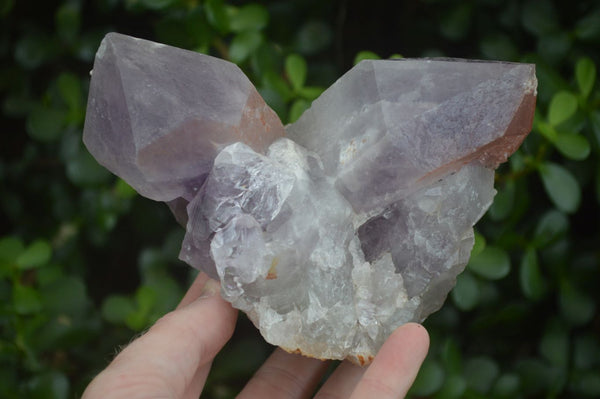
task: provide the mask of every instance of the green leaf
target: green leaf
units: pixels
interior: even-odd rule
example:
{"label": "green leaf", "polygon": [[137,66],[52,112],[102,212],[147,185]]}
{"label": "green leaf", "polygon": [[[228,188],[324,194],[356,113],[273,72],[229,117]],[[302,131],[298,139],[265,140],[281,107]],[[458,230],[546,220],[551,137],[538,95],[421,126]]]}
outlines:
{"label": "green leaf", "polygon": [[477,280],[473,276],[470,272],[465,271],[458,276],[456,284],[451,292],[451,296],[454,303],[461,311],[468,311],[474,308],[478,304],[480,297],[480,292]]}
{"label": "green leaf", "polygon": [[310,107],[310,102],[303,99],[297,99],[292,105],[290,109],[289,116],[289,123],[292,123],[299,119],[300,117],[304,112],[304,111]]}
{"label": "green leaf", "polygon": [[16,313],[21,314],[30,314],[38,312],[42,310],[42,304],[39,293],[32,287],[22,285],[18,283],[13,286],[13,303]]}
{"label": "green leaf", "polygon": [[205,5],[208,20],[210,24],[214,27],[222,34],[224,34],[228,32],[230,28],[229,25],[229,18],[223,0],[206,0]]}
{"label": "green leaf", "polygon": [[307,70],[307,66],[306,62],[302,56],[296,54],[292,54],[287,56],[285,60],[285,71],[290,81],[293,88],[297,91],[301,89],[304,85],[306,80]]}
{"label": "green leaf", "polygon": [[559,304],[563,317],[572,324],[578,326],[588,323],[594,316],[596,305],[594,299],[581,290],[576,288],[569,281],[563,281],[560,286]]}
{"label": "green leaf", "polygon": [[90,305],[86,291],[86,287],[82,279],[74,276],[61,276],[60,278],[43,287],[40,291],[44,306],[47,312],[57,315],[66,315],[74,317],[79,317],[84,315]]}
{"label": "green leaf", "polygon": [[239,32],[251,30],[260,30],[267,26],[269,18],[269,14],[265,7],[259,4],[249,4],[237,9],[229,15],[229,26],[232,32]]}
{"label": "green leaf", "polygon": [[510,259],[506,251],[500,248],[492,246],[486,246],[486,248],[480,253],[474,256],[472,256],[468,266],[470,270],[484,278],[492,280],[495,280],[503,278],[510,272]]}
{"label": "green leaf", "polygon": [[[79,112],[82,108],[82,92],[81,81],[76,75],[68,73],[62,73],[57,79],[57,85],[60,92],[61,96],[69,108],[71,112]],[[84,114],[81,110],[81,116]],[[74,122],[78,122],[78,120],[74,120]]]}
{"label": "green leaf", "polygon": [[37,240],[27,247],[25,251],[20,254],[16,260],[18,267],[23,270],[39,267],[46,264],[50,260],[52,253],[52,249],[48,242],[41,240]]}
{"label": "green leaf", "polygon": [[156,303],[158,298],[155,290],[148,286],[144,285],[136,289],[135,297],[138,308],[143,310],[145,312],[149,312],[153,308]]}
{"label": "green leaf", "polygon": [[581,198],[581,190],[578,182],[569,171],[560,165],[551,162],[547,162],[539,166],[539,170],[543,184],[547,194],[558,209],[568,213],[573,213],[578,209]]}
{"label": "green leaf", "polygon": [[475,231],[474,234],[474,244],[471,252],[471,256],[474,256],[482,252],[486,245],[486,240],[484,236],[479,233],[479,232]]}
{"label": "green leaf", "polygon": [[165,273],[166,274],[158,278],[150,278],[144,283],[153,290],[156,297],[161,299],[154,302],[150,316],[153,321],[176,307],[182,297],[183,293],[179,284],[171,277]]}
{"label": "green leaf", "polygon": [[555,128],[548,123],[541,121],[536,121],[534,127],[535,125],[535,130],[541,134],[550,141],[552,142],[556,141],[558,134]]}
{"label": "green leaf", "polygon": [[60,137],[63,132],[63,128],[66,117],[65,111],[61,109],[49,108],[39,105],[32,109],[27,118],[26,125],[27,131],[32,138],[42,142],[49,142],[54,141]]}
{"label": "green leaf", "polygon": [[149,326],[151,322],[149,321],[148,317],[149,316],[139,309],[136,310],[128,314],[125,322],[126,326],[135,331],[140,331]]}
{"label": "green leaf", "polygon": [[353,66],[364,60],[378,60],[382,58],[377,54],[371,51],[361,51],[356,54],[356,55],[353,62]]}
{"label": "green leaf", "polygon": [[430,359],[426,359],[423,364],[409,392],[411,395],[422,396],[428,396],[438,391],[443,385],[445,375],[444,370],[438,362]]}
{"label": "green leaf", "polygon": [[569,228],[569,221],[563,213],[555,209],[552,209],[547,212],[540,218],[535,230],[533,244],[537,248],[542,248],[555,242],[564,236]]}
{"label": "green leaf", "polygon": [[476,357],[468,360],[465,365],[465,375],[467,384],[471,389],[484,394],[490,391],[492,386],[500,374],[498,365],[491,359],[487,357]]}
{"label": "green leaf", "polygon": [[114,187],[115,193],[116,193],[118,197],[125,199],[130,199],[136,196],[137,192],[126,182],[122,179],[117,179],[117,180]]}
{"label": "green leaf", "polygon": [[578,104],[576,96],[570,92],[564,90],[557,93],[553,96],[549,106],[548,115],[548,120],[551,126],[557,126],[574,115],[577,109]]}
{"label": "green leaf", "polygon": [[264,78],[266,74],[274,74],[279,75],[283,62],[284,57],[281,53],[281,50],[277,48],[274,44],[267,41],[264,41],[255,52],[251,55],[251,63],[253,72],[258,76]]}
{"label": "green leaf", "polygon": [[298,90],[298,95],[305,99],[309,101],[313,101],[314,100],[320,96],[324,90],[322,87],[303,87]]}
{"label": "green leaf", "polygon": [[9,262],[14,263],[18,257],[25,249],[23,242],[19,238],[15,236],[7,236],[0,238],[0,263]]}
{"label": "green leaf", "polygon": [[542,298],[545,292],[546,287],[546,283],[540,271],[537,254],[534,248],[531,247],[526,250],[521,262],[520,273],[520,282],[521,288],[525,296],[530,299],[536,301]]}
{"label": "green leaf", "polygon": [[136,308],[126,316],[125,322],[131,329],[140,331],[156,320],[151,320],[151,314],[158,298],[156,292],[150,286],[143,285],[136,290],[135,297]]}
{"label": "green leaf", "polygon": [[516,186],[514,180],[508,180],[504,186],[498,189],[498,192],[494,198],[492,205],[489,210],[489,214],[493,221],[498,221],[503,220],[507,218],[510,214],[513,208],[516,191]]}
{"label": "green leaf", "polygon": [[587,139],[583,136],[579,134],[563,133],[559,133],[553,143],[558,150],[569,159],[580,161],[586,159],[590,153],[591,147]]}
{"label": "green leaf", "polygon": [[288,101],[294,97],[294,94],[284,79],[278,74],[273,73],[269,72],[263,76],[263,83],[265,87],[274,91],[278,93],[284,101]]}
{"label": "green leaf", "polygon": [[[588,97],[592,90],[595,82],[596,74],[596,68],[594,62],[588,57],[583,57],[578,60],[575,70],[575,75],[579,89],[584,99]],[[600,23],[600,19],[598,22]]]}
{"label": "green leaf", "polygon": [[125,323],[130,314],[135,311],[135,307],[133,301],[128,297],[120,295],[109,295],[104,301],[102,305],[101,311],[103,318],[109,322],[117,324]]}
{"label": "green leaf", "polygon": [[263,39],[261,33],[253,31],[247,31],[237,34],[232,40],[229,50],[229,56],[231,61],[238,64],[244,61],[255,51],[256,51],[261,44]]}
{"label": "green leaf", "polygon": [[42,289],[46,286],[62,278],[65,272],[62,266],[54,264],[48,264],[43,268],[37,269],[36,274],[37,283],[38,283]]}

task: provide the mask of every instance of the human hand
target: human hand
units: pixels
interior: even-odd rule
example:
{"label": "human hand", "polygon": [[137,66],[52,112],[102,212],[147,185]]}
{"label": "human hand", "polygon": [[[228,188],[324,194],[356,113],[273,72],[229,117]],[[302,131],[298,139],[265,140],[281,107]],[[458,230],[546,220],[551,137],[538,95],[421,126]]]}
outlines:
{"label": "human hand", "polygon": [[[142,336],[131,343],[89,385],[83,395],[83,399],[132,399],[153,398],[178,399],[199,398],[214,358],[231,336],[235,326],[237,311],[219,295],[219,284],[201,273],[192,285],[177,308],[163,317]],[[410,323],[399,328],[390,336],[368,368],[362,368],[347,361],[342,362],[316,394],[315,398],[329,399],[338,398],[403,398],[409,389],[428,350],[429,338],[425,329],[418,324]],[[311,396],[328,367],[328,362],[287,353],[278,347],[251,379],[239,395],[240,399],[263,398],[303,398]]]}

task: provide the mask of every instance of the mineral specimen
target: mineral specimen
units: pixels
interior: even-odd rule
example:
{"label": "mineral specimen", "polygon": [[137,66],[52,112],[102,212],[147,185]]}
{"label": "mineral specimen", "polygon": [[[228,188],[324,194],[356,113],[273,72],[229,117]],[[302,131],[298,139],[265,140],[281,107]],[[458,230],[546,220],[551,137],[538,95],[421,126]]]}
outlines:
{"label": "mineral specimen", "polygon": [[534,65],[457,60],[425,60],[362,61],[322,94],[297,122],[284,128],[240,70],[233,64],[208,56],[111,33],[102,42],[94,65],[83,141],[98,161],[120,176],[146,197],[168,202],[180,222],[187,225],[180,258],[221,281],[223,297],[248,314],[266,340],[285,349],[318,358],[349,359],[361,364],[368,363],[391,332],[402,323],[422,320],[439,308],[467,263],[473,242],[472,227],[494,200],[493,169],[517,149],[531,128],[537,87]]}

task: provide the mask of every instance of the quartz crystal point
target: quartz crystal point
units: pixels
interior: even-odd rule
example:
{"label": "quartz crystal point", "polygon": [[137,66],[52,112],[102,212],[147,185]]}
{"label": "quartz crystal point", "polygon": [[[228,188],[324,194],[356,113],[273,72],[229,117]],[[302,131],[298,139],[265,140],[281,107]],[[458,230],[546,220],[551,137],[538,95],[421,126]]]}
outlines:
{"label": "quartz crystal point", "polygon": [[101,164],[124,179],[143,196],[160,201],[171,201],[182,198],[188,201],[193,198],[211,169],[214,158],[221,149],[234,142],[244,142],[259,152],[264,152],[270,143],[285,132],[277,115],[269,108],[248,79],[236,65],[213,57],[115,33],[109,33],[102,42],[97,52],[93,70],[84,133],[84,142],[92,154]]}
{"label": "quartz crystal point", "polygon": [[368,363],[394,329],[409,321],[422,321],[440,306],[468,261],[473,242],[473,226],[494,200],[493,170],[516,150],[531,129],[537,84],[533,65],[457,60],[362,61],[323,93],[297,122],[286,127],[286,139],[281,124],[236,66],[218,59],[111,33],[98,50],[92,79],[84,139],[93,156],[147,197],[168,202],[180,222],[187,224],[180,258],[221,281],[223,297],[245,312],[269,342],[291,351],[318,358],[349,359],[361,364]]}

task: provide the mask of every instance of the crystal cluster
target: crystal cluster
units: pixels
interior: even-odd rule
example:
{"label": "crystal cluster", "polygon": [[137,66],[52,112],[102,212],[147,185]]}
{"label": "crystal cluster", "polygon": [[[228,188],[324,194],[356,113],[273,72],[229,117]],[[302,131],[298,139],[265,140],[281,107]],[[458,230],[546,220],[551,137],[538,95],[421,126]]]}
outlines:
{"label": "crystal cluster", "polygon": [[361,364],[369,362],[392,331],[404,322],[421,321],[440,307],[467,262],[473,243],[473,226],[494,200],[493,170],[516,150],[531,129],[537,84],[533,65],[459,60],[420,60],[362,61],[326,90],[295,124],[284,127],[237,66],[219,59],[118,34],[108,34],[100,46],[94,65],[84,135],[85,144],[97,160],[149,198],[167,202],[186,231],[179,258],[222,282],[222,296],[249,316],[266,340],[285,349],[318,358],[349,359]]}

